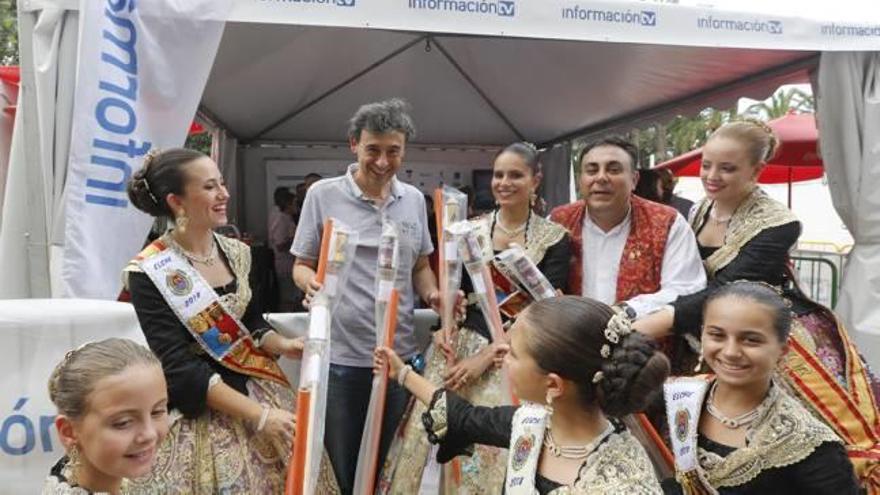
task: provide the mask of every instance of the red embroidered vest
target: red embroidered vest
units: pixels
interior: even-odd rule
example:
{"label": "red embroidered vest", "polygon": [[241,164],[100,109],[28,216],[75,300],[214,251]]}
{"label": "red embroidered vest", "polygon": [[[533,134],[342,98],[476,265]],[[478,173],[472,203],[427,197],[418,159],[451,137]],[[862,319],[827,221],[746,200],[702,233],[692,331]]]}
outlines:
{"label": "red embroidered vest", "polygon": [[[663,258],[670,230],[678,213],[673,208],[646,200],[636,196],[631,196],[631,228],[620,261],[616,291],[616,301],[625,301],[638,295],[654,293],[660,290]],[[554,208],[549,218],[565,227],[570,232],[572,256],[569,274],[569,292],[578,295],[582,294],[583,257],[583,222],[586,209],[585,200]]]}

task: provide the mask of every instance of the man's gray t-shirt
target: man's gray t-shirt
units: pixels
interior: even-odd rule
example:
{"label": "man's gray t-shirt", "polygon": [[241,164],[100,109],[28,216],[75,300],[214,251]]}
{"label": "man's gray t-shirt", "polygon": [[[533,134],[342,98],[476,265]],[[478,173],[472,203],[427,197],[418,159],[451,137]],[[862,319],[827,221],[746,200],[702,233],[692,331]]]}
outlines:
{"label": "man's gray t-shirt", "polygon": [[349,166],[347,173],[342,176],[318,181],[308,191],[290,252],[298,258],[316,260],[319,256],[323,223],[326,218],[333,217],[358,233],[356,252],[348,273],[347,280],[332,313],[331,346],[331,364],[371,368],[376,339],[374,322],[378,244],[382,231],[383,218],[395,221],[399,230],[399,263],[395,285],[399,292],[398,318],[394,348],[406,361],[419,351],[414,333],[414,304],[413,269],[418,258],[431,253],[433,248],[428,227],[424,196],[417,188],[392,178],[389,198],[382,208],[375,206],[371,200],[367,199],[354,181],[353,175],[357,167],[356,163]]}

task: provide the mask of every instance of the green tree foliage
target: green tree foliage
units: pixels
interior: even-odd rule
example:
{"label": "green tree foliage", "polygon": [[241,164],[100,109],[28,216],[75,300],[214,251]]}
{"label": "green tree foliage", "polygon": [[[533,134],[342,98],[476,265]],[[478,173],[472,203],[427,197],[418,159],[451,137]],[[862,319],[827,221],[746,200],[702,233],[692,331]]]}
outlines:
{"label": "green tree foliage", "polygon": [[186,148],[198,150],[208,156],[211,156],[212,136],[210,132],[203,132],[203,133],[187,136],[184,146]]}
{"label": "green tree foliage", "polygon": [[759,102],[748,107],[745,112],[746,115],[759,118],[766,120],[770,120],[781,117],[791,112],[798,113],[815,113],[815,100],[812,95],[797,88],[790,88],[784,91],[778,91],[772,95],[769,101]]}
{"label": "green tree foliage", "polygon": [[18,65],[19,61],[17,15],[17,4],[16,0],[0,0],[0,65]]}

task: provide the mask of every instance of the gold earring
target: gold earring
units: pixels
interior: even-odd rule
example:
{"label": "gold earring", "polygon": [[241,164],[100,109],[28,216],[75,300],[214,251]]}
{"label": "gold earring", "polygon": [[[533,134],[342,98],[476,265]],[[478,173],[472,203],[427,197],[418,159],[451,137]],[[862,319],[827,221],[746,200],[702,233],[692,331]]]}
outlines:
{"label": "gold earring", "polygon": [[67,454],[68,459],[65,476],[67,479],[69,484],[73,486],[77,484],[77,471],[80,465],[81,460],[79,451],[75,443],[70,448]]}
{"label": "gold earring", "polygon": [[534,207],[537,201],[537,195],[535,191],[532,191],[530,195],[530,206],[533,207]]}
{"label": "gold earring", "polygon": [[703,366],[704,357],[703,356],[702,350],[700,350],[697,363],[693,371],[696,373],[698,373],[702,370]]}
{"label": "gold earring", "polygon": [[547,413],[547,418],[551,417],[554,411],[553,406],[552,408],[553,396],[548,392],[545,401],[546,402],[545,406],[544,406]]}
{"label": "gold earring", "polygon": [[175,223],[176,227],[180,234],[184,233],[188,225],[189,221],[188,217],[186,215],[185,210],[181,209],[179,215],[175,219]]}

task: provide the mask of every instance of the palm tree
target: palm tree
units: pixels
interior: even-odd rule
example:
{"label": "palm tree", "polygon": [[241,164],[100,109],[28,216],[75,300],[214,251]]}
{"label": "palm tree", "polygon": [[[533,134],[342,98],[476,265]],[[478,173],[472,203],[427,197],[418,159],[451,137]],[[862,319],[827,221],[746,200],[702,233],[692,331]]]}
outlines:
{"label": "palm tree", "polygon": [[768,101],[756,103],[750,106],[746,109],[745,114],[767,120],[778,118],[792,112],[799,113],[813,113],[815,110],[815,100],[812,95],[797,88],[787,88],[789,89],[775,92]]}

